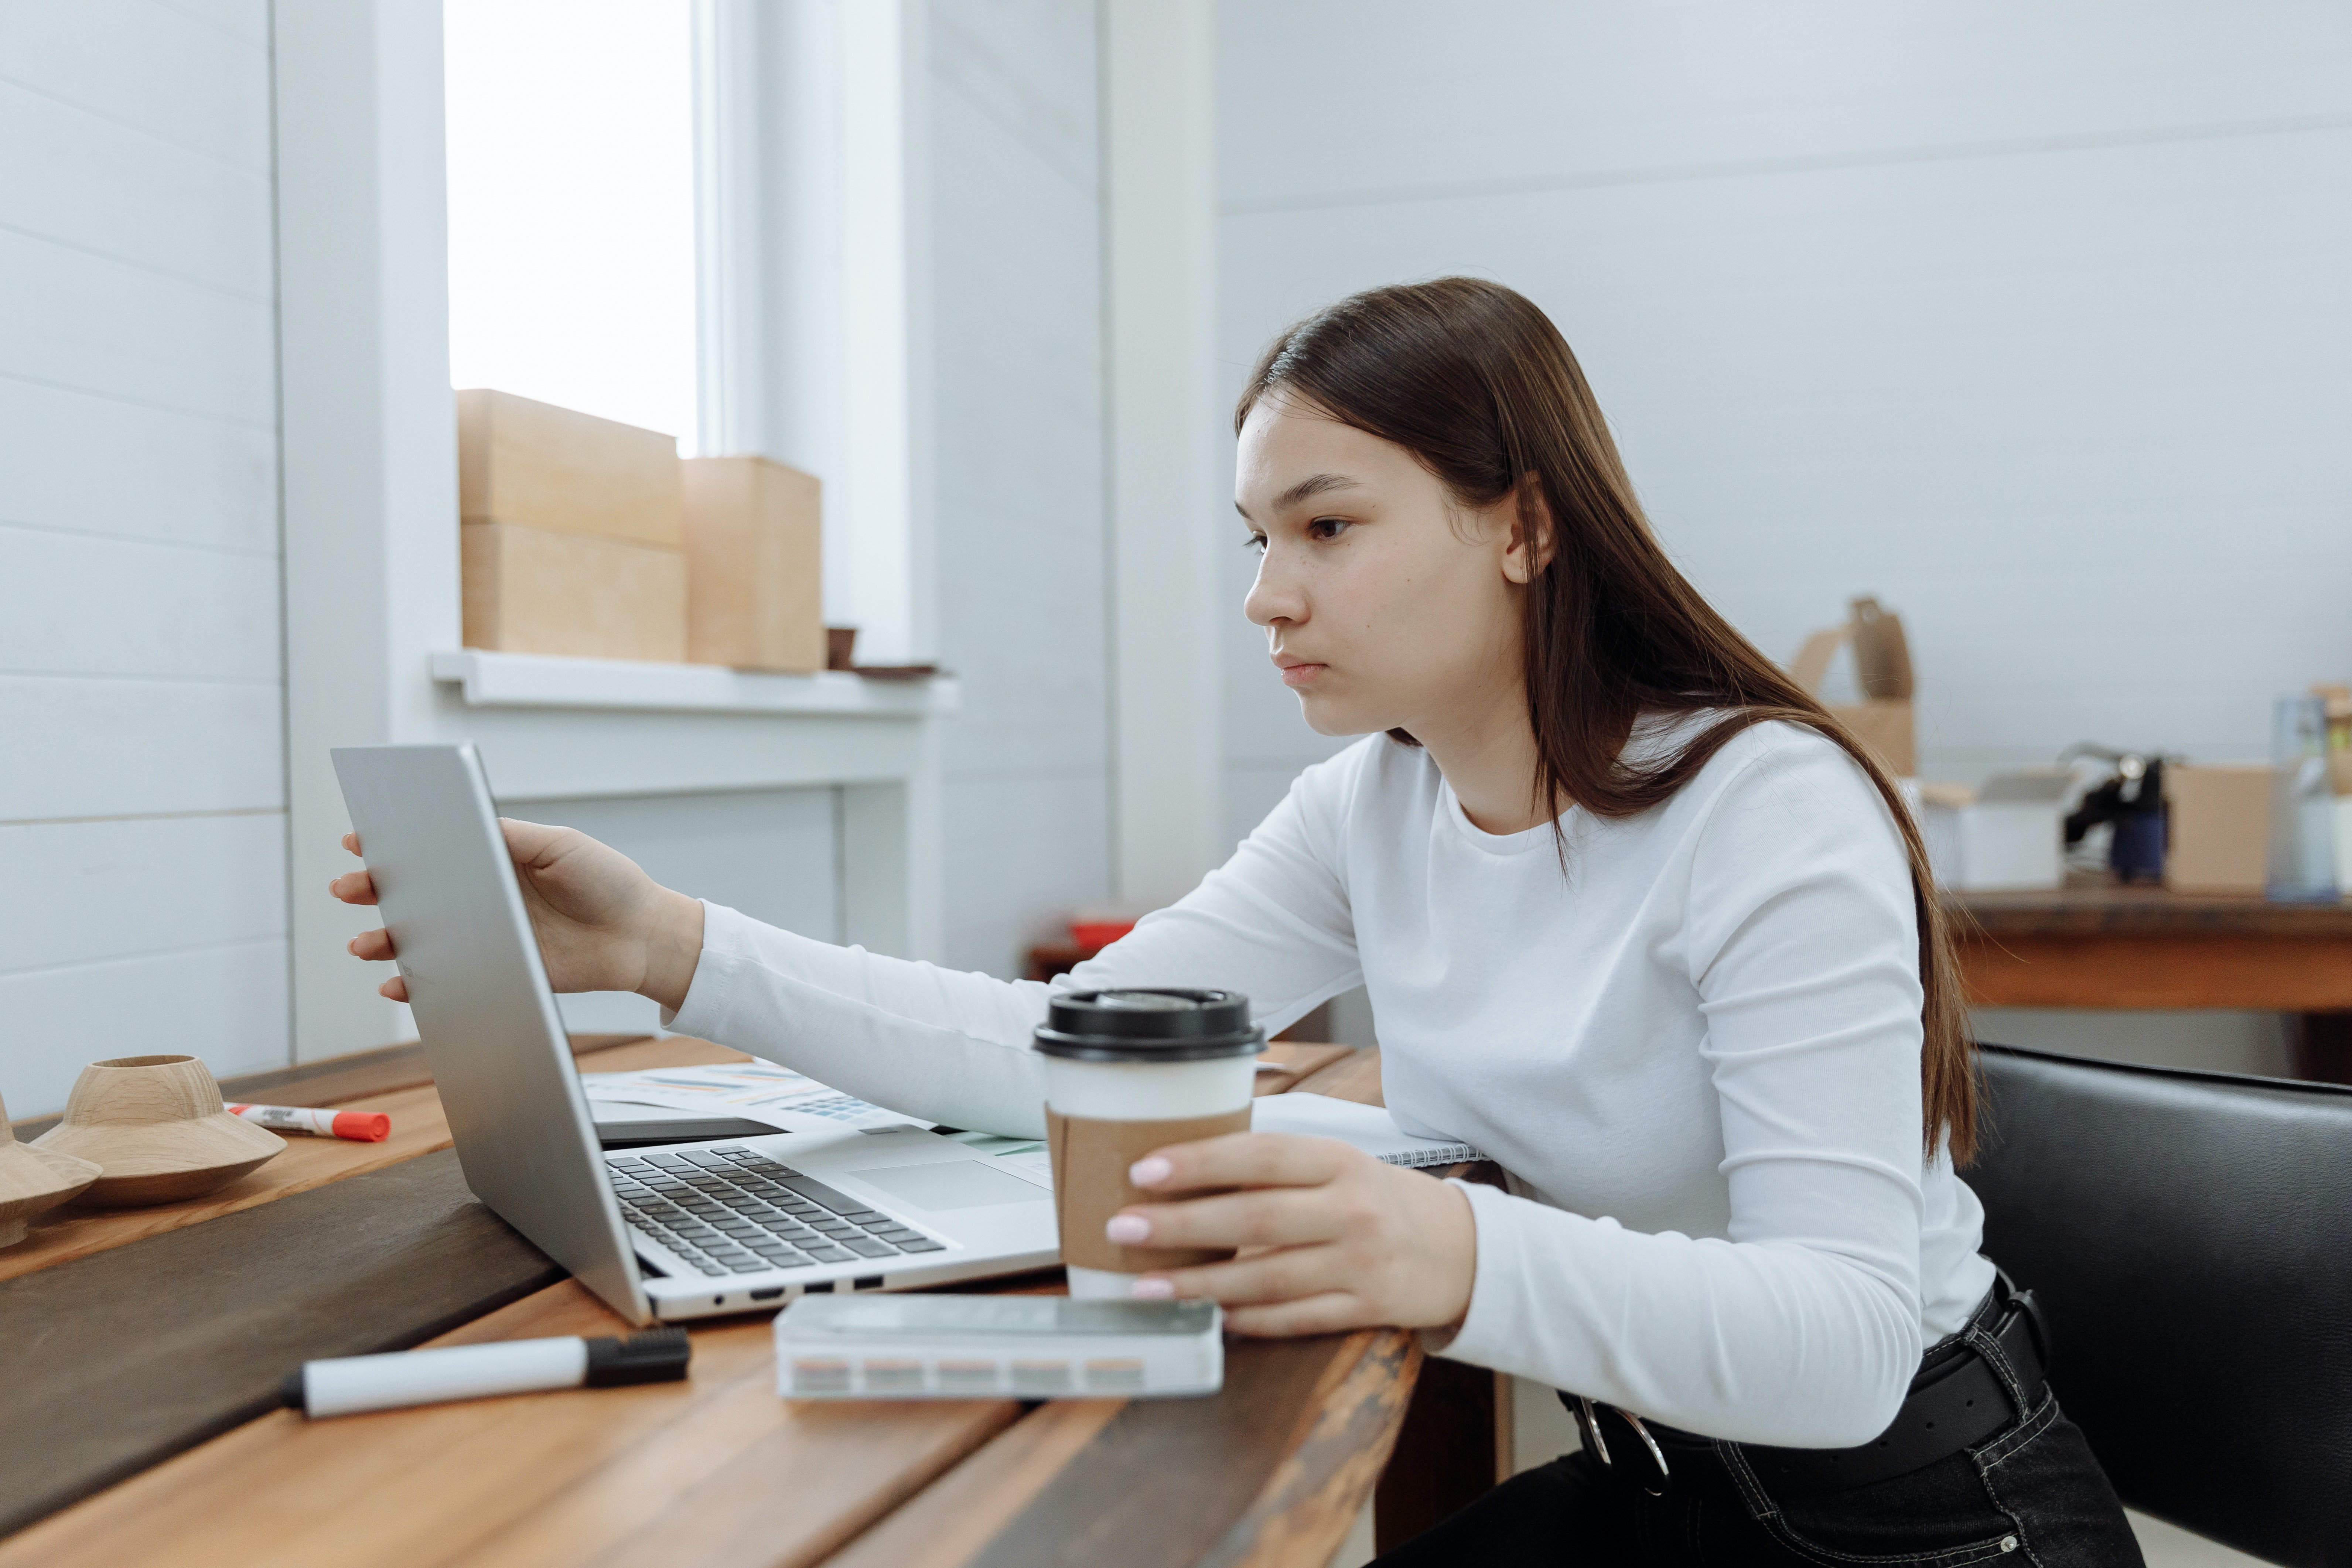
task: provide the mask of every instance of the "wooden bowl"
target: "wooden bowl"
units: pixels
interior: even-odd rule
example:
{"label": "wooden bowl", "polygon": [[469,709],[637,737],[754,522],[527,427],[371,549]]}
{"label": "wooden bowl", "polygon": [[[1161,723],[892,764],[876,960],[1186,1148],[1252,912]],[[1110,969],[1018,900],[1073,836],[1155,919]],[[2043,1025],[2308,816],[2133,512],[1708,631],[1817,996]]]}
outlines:
{"label": "wooden bowl", "polygon": [[90,1185],[101,1173],[100,1167],[91,1162],[16,1142],[4,1103],[0,1103],[0,1247],[11,1247],[26,1238],[29,1220],[35,1215],[72,1200]]}
{"label": "wooden bowl", "polygon": [[59,1124],[34,1142],[34,1149],[71,1155],[101,1167],[100,1175],[76,1201],[89,1206],[131,1206],[183,1200],[215,1191],[253,1170],[286,1148],[281,1138],[228,1113],[215,1079],[201,1061],[189,1056],[147,1056],[96,1062],[81,1070]]}

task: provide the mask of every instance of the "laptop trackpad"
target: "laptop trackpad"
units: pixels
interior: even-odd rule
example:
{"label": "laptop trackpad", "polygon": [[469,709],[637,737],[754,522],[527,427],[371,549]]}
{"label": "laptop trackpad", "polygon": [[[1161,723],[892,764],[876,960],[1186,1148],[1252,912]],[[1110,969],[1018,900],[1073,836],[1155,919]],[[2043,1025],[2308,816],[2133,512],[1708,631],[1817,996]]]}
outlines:
{"label": "laptop trackpad", "polygon": [[1013,1203],[1051,1201],[1051,1195],[1034,1184],[973,1158],[921,1164],[850,1171],[844,1173],[904,1199],[919,1207],[938,1211]]}

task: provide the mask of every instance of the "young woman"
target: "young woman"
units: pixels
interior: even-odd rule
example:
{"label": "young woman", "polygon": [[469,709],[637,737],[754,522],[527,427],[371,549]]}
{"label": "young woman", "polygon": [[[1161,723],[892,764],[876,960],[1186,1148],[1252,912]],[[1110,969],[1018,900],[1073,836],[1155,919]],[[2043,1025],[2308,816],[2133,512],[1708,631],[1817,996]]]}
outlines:
{"label": "young woman", "polygon": [[[1956,1173],[1974,1144],[1973,1062],[1920,838],[1876,763],[1694,592],[1653,539],[1594,399],[1557,329],[1511,289],[1456,278],[1358,294],[1286,331],[1261,359],[1238,405],[1237,504],[1261,565],[1245,609],[1315,730],[1367,738],[1306,773],[1225,866],[1068,978],[1071,986],[1202,985],[1244,991],[1269,1030],[1361,983],[1379,1017],[1386,1101],[1406,1131],[1473,1142],[1509,1173],[1509,1190],[1441,1182],[1320,1140],[1248,1133],[1160,1150],[1134,1167],[1137,1184],[1168,1194],[1109,1221],[1120,1242],[1242,1247],[1234,1260],[1146,1277],[1138,1295],[1216,1298],[1240,1333],[1296,1334],[1382,1323],[1422,1329],[1432,1350],[1566,1390],[1587,1434],[1583,1452],[1522,1476],[1387,1559],[1401,1563],[1609,1562],[1952,1565],[2016,1555],[2050,1568],[2140,1561],[2111,1487],[2046,1386],[2035,1319],[1979,1254],[1980,1207]],[[866,1099],[961,1126],[1041,1135],[1043,1072],[1026,1046],[1050,992],[799,938],[656,886],[623,856],[575,832],[510,823],[509,836],[557,990],[635,989],[662,1003],[670,1026],[767,1056]],[[373,899],[359,871],[334,885],[350,902]],[[391,955],[379,931],[352,944],[362,959]]]}

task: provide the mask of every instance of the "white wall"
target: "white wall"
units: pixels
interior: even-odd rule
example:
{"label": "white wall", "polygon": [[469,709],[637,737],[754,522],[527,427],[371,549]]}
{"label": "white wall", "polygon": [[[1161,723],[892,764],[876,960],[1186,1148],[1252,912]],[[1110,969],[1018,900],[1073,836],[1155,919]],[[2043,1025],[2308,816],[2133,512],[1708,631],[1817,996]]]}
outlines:
{"label": "white wall", "polygon": [[[1964,776],[2094,736],[2215,757],[2261,753],[2270,693],[2351,668],[2352,332],[2342,262],[2352,231],[2352,15],[2329,5],[1989,5],[1621,7],[1488,0],[1446,7],[1291,0],[1225,6],[1223,24],[1225,356],[1235,375],[1278,325],[1349,289],[1455,269],[1487,274],[1530,293],[1566,330],[1608,410],[1661,533],[1694,577],[1767,651],[1783,657],[1855,591],[1873,590],[1906,614],[1920,670],[1926,771]],[[1236,716],[1235,741],[1256,743],[1255,713]]]}
{"label": "white wall", "polygon": [[144,0],[88,0],[88,4],[0,7],[0,1093],[17,1118],[58,1110],[81,1064],[103,1057],[186,1049],[223,1074],[284,1065],[289,1042],[268,33],[266,0],[175,8]]}
{"label": "white wall", "polygon": [[1108,472],[1111,596],[1113,887],[1121,902],[1137,910],[1171,903],[1189,893],[1223,857],[1217,628],[1212,615],[1220,576],[1210,522],[1229,504],[1229,465],[1215,426],[1221,379],[1215,362],[1216,182],[1213,0],[1108,0],[1101,6]]}
{"label": "white wall", "polygon": [[1073,906],[1107,898],[1110,885],[1101,181],[1096,6],[1088,0],[961,0],[930,8],[929,222],[940,658],[963,680],[963,710],[945,731],[947,963],[1017,975],[1026,943],[1053,934]]}
{"label": "white wall", "polygon": [[[1601,399],[1662,537],[1700,588],[1776,658],[1866,591],[1904,613],[1919,671],[1923,772],[1966,779],[2089,739],[2222,760],[2263,755],[2270,696],[2352,671],[2352,316],[2344,265],[2352,233],[2352,13],[2325,4],[1990,4],[1622,6],[1512,0],[1230,0],[1220,11],[1223,342],[1232,386],[1280,325],[1358,287],[1462,270],[1526,291],[1562,326]],[[1307,732],[1236,614],[1226,657],[1227,828],[1236,837],[1328,743]],[[2218,1024],[2248,1062],[2275,1054],[2261,1019]],[[1237,599],[1249,569],[1236,548],[1226,584]]]}

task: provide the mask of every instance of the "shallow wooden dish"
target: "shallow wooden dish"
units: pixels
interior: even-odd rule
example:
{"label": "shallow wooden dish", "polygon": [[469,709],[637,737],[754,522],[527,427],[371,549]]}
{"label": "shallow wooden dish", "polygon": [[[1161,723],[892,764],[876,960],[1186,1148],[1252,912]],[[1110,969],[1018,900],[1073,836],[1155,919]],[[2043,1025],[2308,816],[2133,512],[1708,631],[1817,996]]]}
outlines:
{"label": "shallow wooden dish", "polygon": [[100,1061],[82,1069],[59,1124],[34,1142],[34,1150],[70,1155],[100,1166],[102,1172],[75,1201],[93,1206],[132,1206],[176,1201],[205,1194],[235,1181],[284,1150],[283,1140],[227,1112],[216,1083],[202,1061],[188,1056],[150,1056]]}
{"label": "shallow wooden dish", "polygon": [[95,1181],[101,1170],[95,1163],[16,1142],[4,1103],[0,1103],[0,1248],[25,1240],[29,1221],[33,1216],[74,1199]]}

